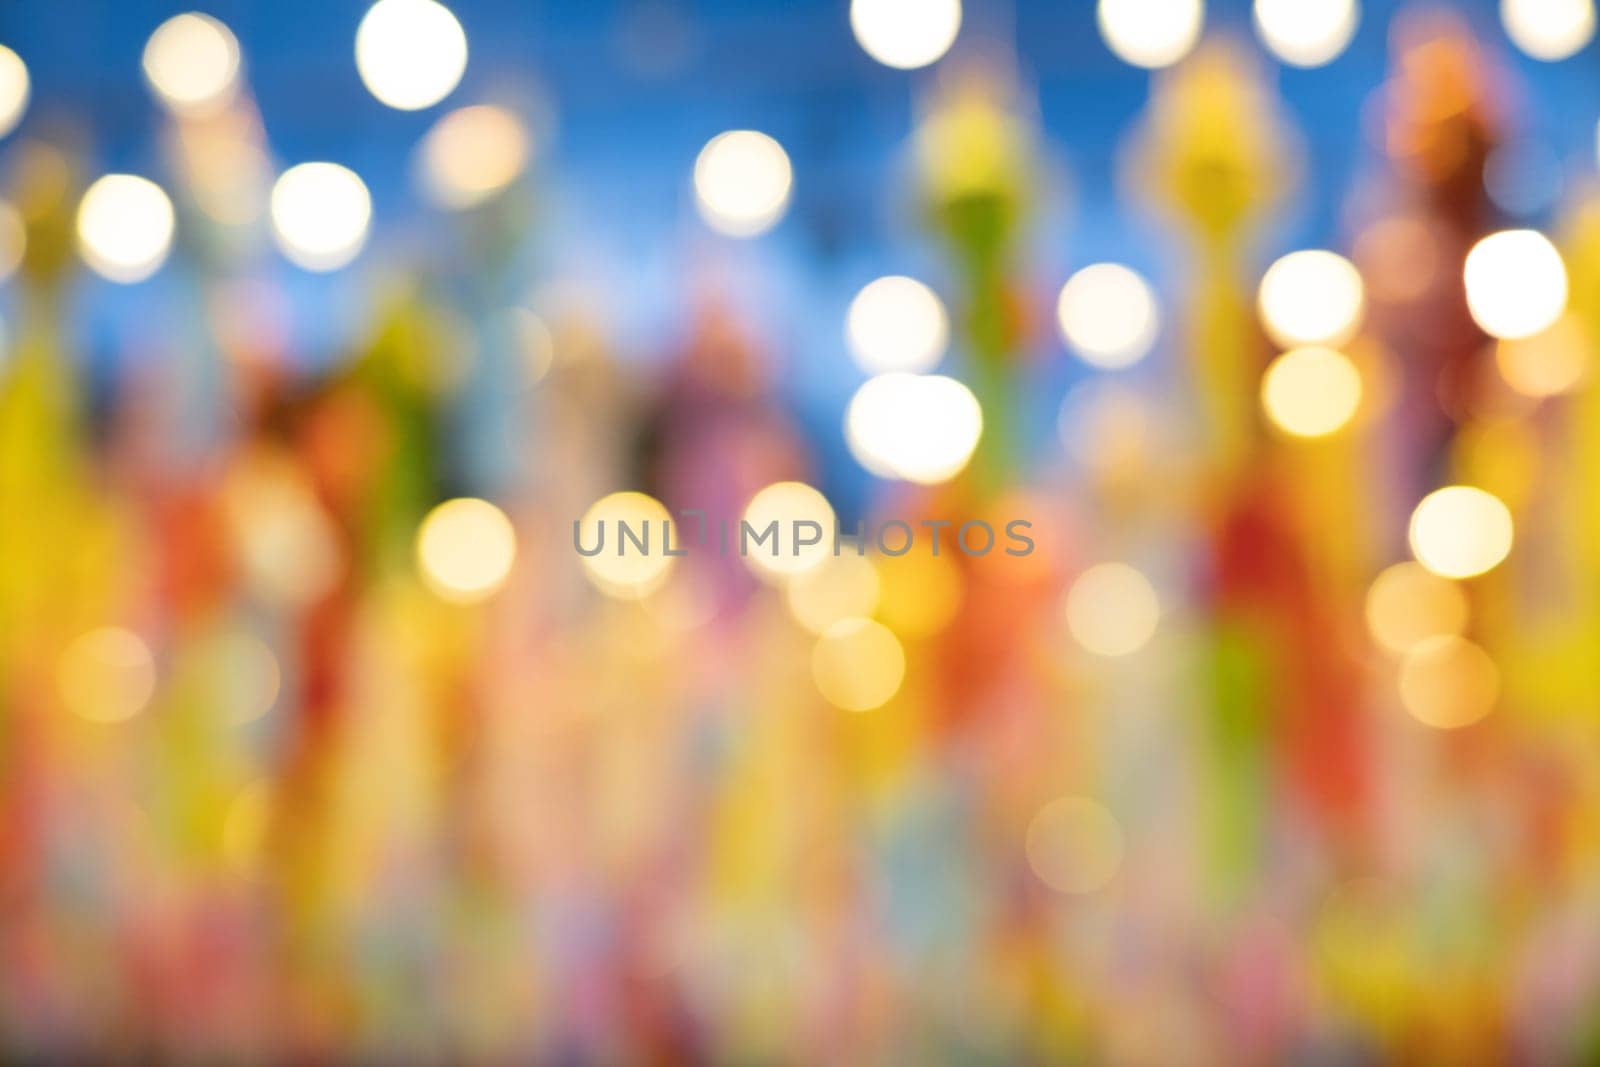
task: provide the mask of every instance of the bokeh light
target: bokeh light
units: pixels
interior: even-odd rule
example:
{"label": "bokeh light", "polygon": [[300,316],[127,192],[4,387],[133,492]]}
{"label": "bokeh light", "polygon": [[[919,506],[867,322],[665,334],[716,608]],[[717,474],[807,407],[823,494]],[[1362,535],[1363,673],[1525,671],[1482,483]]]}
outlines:
{"label": "bokeh light", "polygon": [[868,283],[853,300],[847,313],[846,334],[850,351],[861,370],[874,374],[896,371],[923,372],[933,369],[943,355],[949,340],[949,319],[943,303],[927,285],[908,277],[887,276]]}
{"label": "bokeh light", "polygon": [[1482,574],[1494,568],[1509,555],[1513,542],[1513,521],[1509,509],[1495,496],[1479,488],[1459,485],[1442,488],[1431,493],[1416,506],[1410,521],[1409,540],[1415,558],[1432,572],[1446,578],[1462,579]]}
{"label": "bokeh light", "polygon": [[1589,367],[1590,340],[1582,322],[1575,314],[1566,313],[1544,330],[1526,337],[1502,340],[1495,343],[1495,359],[1502,379],[1516,392],[1529,397],[1540,398],[1564,394],[1572,391],[1586,379]]}
{"label": "bokeh light", "polygon": [[346,167],[330,162],[310,162],[297,165],[284,172],[273,186],[270,202],[273,231],[279,247],[286,257],[305,270],[321,272],[337,270],[353,260],[365,244],[372,211],[370,195],[360,177]]}
{"label": "bokeh light", "polygon": [[424,190],[435,203],[449,209],[466,209],[485,202],[514,182],[525,170],[532,150],[527,130],[519,118],[506,109],[489,105],[479,105],[458,109],[442,117],[425,136],[421,146],[421,173]]}
{"label": "bokeh light", "polygon": [[960,0],[852,0],[850,7],[850,24],[857,41],[868,54],[881,63],[896,69],[916,69],[934,63],[947,53],[959,33],[962,16]]}
{"label": "bokeh light", "polygon": [[1162,68],[1177,62],[1190,52],[1199,39],[1204,19],[1203,0],[1098,0],[1097,19],[1101,35],[1112,52],[1127,63],[1144,68]]}
{"label": "bokeh light", "polygon": [[893,632],[880,623],[866,618],[847,618],[834,623],[819,637],[813,649],[811,664],[813,679],[819,692],[828,703],[847,711],[865,711],[880,707],[895,695],[904,680],[906,662],[903,648]]}
{"label": "bokeh light", "polygon": [[1057,892],[1076,895],[1094,893],[1106,887],[1117,874],[1124,852],[1123,833],[1115,817],[1101,804],[1085,797],[1063,797],[1046,804],[1031,820],[1026,832],[1025,851],[1030,866],[1040,880]]}
{"label": "bokeh light", "polygon": [[72,642],[63,653],[57,671],[58,688],[64,705],[72,712],[91,721],[108,723],[125,721],[145,709],[156,690],[156,669],[151,650],[138,635],[122,627],[104,627],[87,632]]}
{"label": "bokeh light", "polygon": [[1508,35],[1520,50],[1535,59],[1552,62],[1568,58],[1587,45],[1594,35],[1596,24],[1596,14],[1593,0],[1501,0],[1500,8],[1501,20]]}
{"label": "bokeh light", "polygon": [[367,12],[358,26],[355,45],[356,66],[364,84],[379,101],[398,110],[417,110],[433,106],[449,94],[460,82],[467,64],[468,48],[464,30],[449,9],[434,0],[378,0]]}
{"label": "bokeh light", "polygon": [[1354,336],[1359,327],[1364,305],[1364,291],[1361,277],[1354,265],[1338,254],[1324,250],[1304,250],[1288,254],[1272,264],[1261,279],[1257,302],[1262,322],[1270,337],[1280,346],[1288,348],[1304,345],[1340,346]]}
{"label": "bokeh light", "polygon": [[142,66],[147,81],[162,102],[174,112],[191,115],[201,115],[213,112],[226,105],[236,95],[241,64],[240,48],[236,39],[227,26],[209,15],[192,12],[174,16],[159,26],[146,43],[142,58]]}
{"label": "bokeh light", "polygon": [[694,167],[694,190],[701,215],[712,228],[732,237],[754,237],[771,229],[782,217],[789,203],[793,178],[791,164],[781,145],[767,134],[752,130],[730,130],[715,137],[701,150]]}
{"label": "bokeh light", "polygon": [[1321,66],[1331,61],[1344,51],[1355,34],[1360,18],[1360,8],[1356,0],[1255,0],[1253,11],[1256,30],[1268,49],[1283,62],[1299,67],[1310,68]]}
{"label": "bokeh light", "polygon": [[518,307],[509,312],[511,333],[522,367],[521,384],[530,388],[543,381],[553,366],[555,358],[555,341],[549,327],[541,317],[529,309]]}
{"label": "bokeh light", "polygon": [[509,577],[516,555],[516,535],[510,520],[497,506],[485,500],[467,497],[449,500],[435,507],[420,525],[415,546],[419,570],[429,588],[438,596],[461,604],[483,601],[501,589]]}
{"label": "bokeh light", "polygon": [[1480,328],[1495,338],[1514,339],[1533,335],[1551,326],[1565,310],[1568,297],[1568,281],[1565,266],[1557,249],[1544,235],[1532,230],[1508,230],[1481,239],[1470,251],[1464,264],[1464,280],[1469,310]]}
{"label": "bokeh light", "polygon": [[109,280],[126,284],[141,282],[161,267],[171,247],[175,223],[174,207],[164,191],[151,180],[131,174],[107,174],[88,187],[79,205],[76,222],[79,250],[90,267]]}
{"label": "bokeh light", "polygon": [[961,382],[944,376],[891,373],[871,378],[856,391],[846,411],[846,439],[852,453],[867,470],[879,476],[935,485],[953,478],[967,466],[982,434],[983,414],[975,395]]}
{"label": "bokeh light", "polygon": [[1262,407],[1273,425],[1295,437],[1319,437],[1333,433],[1348,424],[1358,410],[1362,396],[1361,376],[1354,364],[1340,352],[1324,347],[1307,347],[1293,350],[1277,358],[1267,368],[1261,384]]}
{"label": "bokeh light", "polygon": [[[669,547],[663,535],[664,525],[673,523],[669,512],[658,500],[642,492],[622,491],[604,496],[590,507],[579,522],[578,536],[580,545],[590,548],[600,545],[599,553],[583,556],[582,563],[586,575],[600,592],[617,599],[634,600],[643,598],[658,589],[668,578],[678,557],[666,554]],[[674,524],[671,547],[675,553],[688,547],[679,539],[681,532]],[[631,532],[632,540],[624,539],[621,530],[625,525]]]}
{"label": "bokeh light", "polygon": [[842,543],[839,555],[828,555],[819,565],[793,575],[785,585],[785,600],[791,614],[804,629],[819,635],[834,623],[846,618],[871,616],[877,609],[880,593],[880,581],[877,568],[872,559],[858,553],[854,546]]}
{"label": "bokeh light", "polygon": [[879,584],[877,617],[904,639],[913,640],[938,634],[951,624],[961,607],[964,594],[963,576],[959,566],[948,553],[934,556],[930,553],[912,552],[900,557],[884,557],[874,560]]}
{"label": "bokeh light", "polygon": [[1406,653],[1401,663],[1398,684],[1400,699],[1405,710],[1422,723],[1440,729],[1460,728],[1481,720],[1493,710],[1500,694],[1500,673],[1492,658],[1476,644],[1457,635],[1439,635],[1420,642]]}
{"label": "bokeh light", "polygon": [[272,709],[280,694],[282,675],[280,666],[270,647],[260,638],[248,633],[233,633],[224,637],[212,647],[209,661],[214,671],[213,684],[229,720],[236,724],[248,723],[260,718]]}
{"label": "bokeh light", "polygon": [[30,97],[30,79],[26,65],[17,53],[4,45],[0,45],[0,137],[4,137],[15,128],[26,111]]}
{"label": "bokeh light", "polygon": [[1155,342],[1161,325],[1155,294],[1142,276],[1120,264],[1103,263],[1088,266],[1074,274],[1062,288],[1057,303],[1058,320],[1064,339],[1088,364],[1111,370],[1126,367],[1144,358]]}
{"label": "bokeh light", "polygon": [[1130,565],[1118,561],[1093,565],[1081,573],[1071,585],[1065,599],[1065,617],[1072,636],[1087,651],[1103,657],[1127,656],[1143,648],[1156,633],[1162,611],[1156,591],[1146,576]]}
{"label": "bokeh light", "polygon": [[1430,637],[1463,634],[1469,620],[1469,603],[1465,591],[1453,581],[1436,575],[1417,562],[1406,561],[1389,566],[1375,578],[1367,593],[1365,615],[1369,633],[1379,646],[1393,654],[1403,654]]}
{"label": "bokeh light", "polygon": [[0,199],[0,284],[9,278],[21,264],[26,251],[27,241],[26,224],[20,212],[9,202]]}
{"label": "bokeh light", "polygon": [[[800,482],[786,481],[768,485],[755,494],[746,507],[742,519],[752,530],[744,556],[745,561],[758,575],[776,577],[790,576],[818,567],[832,555],[837,523],[833,509],[825,497],[815,488]],[[777,530],[776,539],[768,537],[758,545],[755,539],[774,524]],[[806,527],[803,531],[796,529],[796,523],[814,523],[816,528]]]}

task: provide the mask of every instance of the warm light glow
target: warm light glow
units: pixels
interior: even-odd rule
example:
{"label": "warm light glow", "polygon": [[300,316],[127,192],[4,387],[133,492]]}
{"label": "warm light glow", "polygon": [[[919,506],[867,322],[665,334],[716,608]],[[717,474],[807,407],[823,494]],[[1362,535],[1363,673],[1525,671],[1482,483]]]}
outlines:
{"label": "warm light glow", "polygon": [[850,350],[858,366],[870,374],[898,371],[918,373],[931,370],[943,355],[949,339],[949,319],[943,304],[929,287],[909,277],[891,276],[877,279],[863,288],[853,300],[848,311],[846,333]]}
{"label": "warm light glow", "polygon": [[1534,230],[1515,230],[1496,233],[1477,242],[1465,260],[1464,277],[1467,300],[1472,317],[1487,334],[1504,340],[1528,337],[1550,327],[1567,307],[1568,283],[1565,267],[1558,250],[1546,237]]}
{"label": "warm light glow", "polygon": [[[606,495],[590,507],[579,523],[579,544],[589,549],[604,542],[598,554],[582,557],[582,565],[592,584],[605,595],[620,599],[640,599],[655,591],[666,581],[678,557],[666,555],[669,547],[676,553],[689,547],[683,538],[693,538],[698,531],[673,526],[671,546],[663,536],[663,524],[672,522],[665,505],[646,494],[629,490]],[[631,539],[622,536],[623,525],[631,532]]]}
{"label": "warm light glow", "polygon": [[532,149],[525,126],[514,114],[500,107],[481,105],[458,109],[442,117],[424,138],[421,148],[421,173],[424,189],[434,202],[448,209],[464,209],[483,203],[511,184],[524,172]]}
{"label": "warm light glow", "polygon": [[1417,560],[1435,574],[1456,579],[1472,577],[1491,570],[1506,558],[1513,544],[1513,521],[1509,509],[1497,498],[1484,490],[1467,486],[1450,486],[1431,493],[1417,505],[1410,522],[1410,545]]}
{"label": "warm light glow", "polygon": [[1360,9],[1356,0],[1254,0],[1254,19],[1256,30],[1270,51],[1285,63],[1306,68],[1322,66],[1337,57],[1349,44],[1359,23]]}
{"label": "warm light glow", "polygon": [[1154,292],[1140,275],[1126,267],[1108,262],[1087,267],[1074,274],[1060,291],[1057,307],[1059,324],[1065,341],[1089,364],[1106,369],[1124,368],[1142,359],[1151,349],[1159,333],[1160,319]]}
{"label": "warm light glow", "polygon": [[1331,434],[1347,424],[1358,409],[1362,395],[1361,375],[1349,358],[1332,349],[1309,347],[1292,350],[1274,360],[1264,374],[1261,387],[1261,402],[1268,417],[1274,425],[1291,435],[1301,437],[1317,437]]}
{"label": "warm light glow", "polygon": [[812,675],[819,692],[832,705],[848,711],[866,711],[882,706],[899,690],[905,674],[905,656],[899,641],[887,627],[866,618],[848,618],[832,624],[817,641],[812,653]]}
{"label": "warm light glow", "polygon": [[77,231],[80,253],[93,270],[112,281],[129,284],[145,280],[163,264],[170,249],[174,228],[174,211],[170,200],[160,187],[148,179],[128,174],[109,174],[94,182],[83,195],[77,214]]}
{"label": "warm light glow", "polygon": [[754,130],[734,130],[718,135],[707,144],[697,158],[694,169],[694,185],[700,214],[714,229],[733,237],[752,237],[768,231],[783,215],[788,205],[792,183],[792,170],[788,156],[775,139]]}
{"label": "warm light glow", "polygon": [[1102,805],[1088,798],[1068,797],[1055,800],[1043,807],[1030,822],[1026,833],[1025,852],[1030,866],[1039,879],[1056,891],[1068,894],[1084,894],[1096,892],[1111,882],[1121,864],[1124,848],[1122,831],[1114,816]]}
{"label": "warm light glow", "polygon": [[273,707],[280,692],[281,672],[277,659],[265,643],[251,634],[229,634],[207,650],[211,671],[214,697],[232,723],[244,723],[258,719]]}
{"label": "warm light glow", "polygon": [[878,606],[875,614],[898,634],[907,639],[923,638],[939,633],[953,620],[962,603],[964,588],[962,570],[947,553],[936,557],[928,553],[912,552],[900,557],[882,557],[875,561],[879,582]]}
{"label": "warm light glow", "polygon": [[1142,573],[1127,564],[1112,562],[1091,567],[1078,576],[1067,593],[1065,608],[1067,624],[1074,639],[1089,652],[1106,657],[1118,657],[1131,654],[1144,647],[1153,636],[1159,623],[1160,607],[1155,589]]}
{"label": "warm light glow", "polygon": [[1528,397],[1541,398],[1569,393],[1586,378],[1589,360],[1589,341],[1581,320],[1575,314],[1567,313],[1546,329],[1529,337],[1497,341],[1495,349],[1496,363],[1503,379],[1515,391]]}
{"label": "warm light glow", "polygon": [[1437,576],[1417,562],[1402,562],[1386,568],[1373,582],[1367,594],[1365,612],[1368,629],[1377,644],[1392,653],[1403,654],[1426,639],[1442,635],[1458,635],[1464,631],[1469,619],[1469,602],[1463,589],[1453,581]]}
{"label": "warm light glow", "polygon": [[0,137],[4,137],[19,123],[28,106],[30,95],[30,80],[26,66],[17,53],[0,44]]}
{"label": "warm light glow", "polygon": [[27,236],[25,223],[19,211],[8,202],[0,199],[0,283],[12,275],[21,264],[26,251]]}
{"label": "warm light glow", "polygon": [[[819,566],[831,556],[836,527],[835,514],[827,499],[814,488],[799,482],[788,481],[771,484],[756,493],[747,506],[742,518],[754,531],[746,541],[743,558],[757,575],[779,577],[797,574]],[[769,537],[757,544],[756,539],[774,522],[777,527],[776,539]],[[809,527],[797,530],[796,523],[815,523],[820,532]],[[798,544],[816,538],[816,544]]]}
{"label": "warm light glow", "polygon": [[274,791],[272,781],[264,778],[252,782],[240,790],[228,807],[221,830],[221,852],[226,863],[235,874],[248,875],[257,869],[269,839],[274,806]]}
{"label": "warm light glow", "polygon": [[516,553],[516,535],[509,518],[493,504],[478,498],[456,498],[435,507],[420,525],[416,543],[416,556],[420,572],[430,589],[442,598],[461,603],[470,603],[487,599],[502,588],[510,574]]}
{"label": "warm light glow", "polygon": [[149,648],[134,632],[118,627],[105,627],[85,633],[67,647],[59,663],[57,681],[63,703],[73,713],[95,722],[118,722],[131,718],[147,706],[156,689],[155,664]]}
{"label": "warm light glow", "polygon": [[802,627],[815,634],[821,634],[834,623],[844,618],[871,616],[877,608],[880,591],[880,581],[877,569],[872,560],[856,552],[854,546],[845,543],[837,556],[829,555],[818,566],[794,575],[785,586],[785,599],[791,614]]}
{"label": "warm light glow", "polygon": [[943,376],[890,373],[871,378],[857,390],[846,412],[846,438],[853,455],[867,470],[879,476],[935,485],[953,478],[967,466],[981,436],[983,423],[981,407],[969,388],[960,382]]}
{"label": "warm light glow", "polygon": [[960,29],[962,14],[960,0],[852,0],[850,11],[851,26],[857,40],[866,52],[881,63],[897,69],[913,69],[927,66],[944,56],[953,43]]}
{"label": "warm light glow", "polygon": [[282,253],[301,268],[313,271],[332,271],[347,265],[365,245],[371,214],[371,199],[364,182],[352,171],[335,163],[315,162],[296,165],[280,175],[271,192],[270,205],[274,234]]}
{"label": "warm light glow", "polygon": [[1493,710],[1500,693],[1500,675],[1495,663],[1483,649],[1458,635],[1441,635],[1424,640],[1409,651],[1401,663],[1398,686],[1402,706],[1423,724],[1442,729],[1459,728],[1480,720]]}
{"label": "warm light glow", "polygon": [[460,23],[448,9],[434,0],[379,0],[367,11],[358,28],[355,47],[356,64],[362,81],[379,101],[398,110],[416,110],[435,105],[452,91],[461,80],[467,61],[467,41]]}
{"label": "warm light glow", "polygon": [[1060,437],[1069,455],[1080,465],[1099,474],[1135,471],[1144,465],[1156,446],[1155,419],[1149,403],[1135,390],[1111,380],[1092,379],[1072,388],[1063,399],[1057,422]]}
{"label": "warm light glow", "polygon": [[241,62],[238,42],[227,26],[211,16],[192,12],[175,16],[162,23],[150,37],[144,50],[142,64],[146,79],[163,103],[175,112],[196,115],[211,113],[228,103],[236,93]]}
{"label": "warm light glow", "polygon": [[1166,67],[1180,60],[1194,47],[1200,36],[1204,15],[1202,0],[1098,0],[1097,19],[1101,34],[1111,51],[1126,62],[1144,68]]}
{"label": "warm light glow", "polygon": [[1559,61],[1574,55],[1592,39],[1596,26],[1596,14],[1593,0],[1501,0],[1500,11],[1502,21],[1508,35],[1518,48],[1533,58],[1545,61]]}
{"label": "warm light glow", "polygon": [[1354,265],[1338,254],[1323,250],[1306,250],[1288,254],[1275,262],[1263,276],[1258,293],[1258,307],[1264,327],[1275,343],[1286,348],[1308,345],[1340,346],[1354,336],[1360,324],[1364,303],[1363,280]]}

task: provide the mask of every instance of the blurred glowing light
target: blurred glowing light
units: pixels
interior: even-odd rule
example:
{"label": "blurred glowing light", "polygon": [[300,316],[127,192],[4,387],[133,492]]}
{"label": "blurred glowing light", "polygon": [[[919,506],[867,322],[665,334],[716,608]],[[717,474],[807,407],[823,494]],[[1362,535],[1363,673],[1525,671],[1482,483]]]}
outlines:
{"label": "blurred glowing light", "polygon": [[371,214],[371,199],[365,184],[353,171],[332,162],[310,162],[291,167],[280,176],[271,191],[270,208],[275,238],[286,257],[302,268],[313,271],[333,271],[346,265],[359,253],[366,240]]}
{"label": "blurred glowing light", "polygon": [[224,818],[221,833],[221,847],[223,858],[236,874],[247,874],[256,868],[268,841],[273,811],[273,785],[268,779],[260,779],[249,784],[239,791],[230,805]]}
{"label": "blurred glowing light", "polygon": [[1495,496],[1479,488],[1458,485],[1435,490],[1418,504],[1410,520],[1409,539],[1414,556],[1427,569],[1442,577],[1460,579],[1486,573],[1507,558],[1513,543],[1513,521],[1509,509]]}
{"label": "blurred glowing light", "polygon": [[694,166],[694,187],[701,216],[716,230],[733,237],[754,237],[769,230],[782,216],[788,205],[792,184],[792,171],[789,159],[779,143],[766,134],[751,130],[732,130],[714,137],[701,151]]}
{"label": "blurred glowing light", "polygon": [[227,26],[211,16],[192,12],[174,16],[159,26],[148,40],[143,53],[142,63],[145,77],[162,101],[175,112],[198,115],[213,112],[230,101],[236,93],[240,68],[240,50],[237,40]]}
{"label": "blurred glowing light", "polygon": [[227,709],[230,720],[236,723],[248,722],[259,718],[272,708],[278,697],[281,683],[280,667],[270,648],[260,639],[248,634],[237,634],[227,637],[215,651],[213,662],[217,672],[215,691]]}
{"label": "blurred glowing light", "polygon": [[1147,401],[1135,390],[1107,380],[1090,380],[1071,389],[1063,400],[1057,420],[1058,430],[1068,454],[1081,466],[1098,472],[1137,469],[1149,455],[1155,440],[1152,411]]}
{"label": "blurred glowing light", "polygon": [[1500,13],[1506,32],[1516,46],[1532,58],[1547,61],[1557,61],[1568,58],[1584,47],[1595,34],[1596,14],[1593,0],[1501,0]]}
{"label": "blurred glowing light", "polygon": [[451,209],[464,209],[483,203],[515,181],[526,168],[532,147],[525,126],[515,115],[503,108],[487,105],[464,107],[442,117],[427,134],[422,144],[422,178],[426,193],[440,206]]}
{"label": "blurred glowing light", "polygon": [[1087,266],[1073,275],[1060,291],[1057,307],[1059,324],[1065,340],[1088,364],[1107,369],[1124,368],[1142,359],[1152,347],[1161,328],[1155,295],[1146,281],[1130,268],[1109,262]]}
{"label": "blurred glowing light", "polygon": [[1340,255],[1326,250],[1305,250],[1288,254],[1273,263],[1261,280],[1257,303],[1264,327],[1275,342],[1285,348],[1307,345],[1339,345],[1351,339],[1359,327],[1364,303],[1363,280],[1354,265]]}
{"label": "blurred glowing light", "polygon": [[[753,530],[744,560],[760,576],[784,576],[797,574],[819,566],[831,556],[836,524],[835,514],[827,499],[817,490],[803,483],[790,481],[771,484],[757,492],[745,509],[743,520]],[[768,538],[758,546],[754,540],[775,522],[777,527],[777,541]],[[803,533],[795,527],[797,523],[815,523],[819,531],[806,526]],[[814,537],[819,539],[813,544],[799,544],[801,540],[809,541]]]}
{"label": "blurred glowing light", "polygon": [[1426,639],[1407,652],[1401,664],[1398,685],[1402,705],[1413,716],[1424,724],[1441,729],[1459,728],[1480,720],[1492,711],[1500,693],[1500,674],[1492,658],[1477,645],[1457,635],[1441,635]]}
{"label": "blurred glowing light", "polygon": [[1500,145],[1491,152],[1484,164],[1484,187],[1494,204],[1509,215],[1517,216],[1539,215],[1560,201],[1564,184],[1562,161],[1557,153],[1542,140],[1525,138]]}
{"label": "blurred glowing light", "polygon": [[926,285],[909,277],[891,276],[877,279],[864,287],[852,301],[847,316],[847,341],[857,364],[865,371],[873,374],[894,371],[919,372],[930,371],[943,355],[949,339],[949,321],[947,312],[936,294]]}
{"label": "blurred glowing light", "polygon": [[147,706],[156,689],[155,664],[149,648],[135,633],[119,627],[105,627],[85,633],[67,647],[59,664],[58,677],[59,692],[66,707],[83,718],[99,722],[118,722],[131,718]]}
{"label": "blurred glowing light", "polygon": [[8,202],[0,200],[0,283],[9,278],[21,264],[26,251],[27,236],[25,223],[19,211]]}
{"label": "blurred glowing light", "polygon": [[1581,322],[1574,314],[1563,314],[1551,327],[1527,337],[1497,341],[1495,348],[1496,362],[1502,378],[1516,392],[1529,397],[1542,398],[1570,392],[1586,378],[1589,361],[1589,346],[1586,332]]}
{"label": "blurred glowing light", "polygon": [[1067,593],[1065,608],[1067,624],[1074,639],[1089,652],[1106,657],[1127,656],[1144,647],[1153,636],[1159,623],[1160,607],[1155,589],[1140,571],[1124,563],[1112,562],[1090,567],[1078,576]]}
{"label": "blurred glowing light", "polygon": [[17,53],[0,44],[0,137],[4,137],[19,123],[27,107],[30,96],[30,79],[26,66]]}
{"label": "blurred glowing light", "polygon": [[1357,29],[1361,11],[1356,0],[1254,0],[1254,19],[1256,30],[1270,51],[1285,63],[1304,68],[1318,67],[1330,62],[1345,50]]}
{"label": "blurred glowing light", "polygon": [[1465,630],[1469,617],[1469,604],[1464,590],[1454,582],[1434,574],[1418,563],[1409,561],[1392,565],[1379,574],[1370,587],[1366,598],[1365,615],[1369,631],[1376,643],[1392,653],[1403,654],[1426,639],[1442,635],[1458,635]]}
{"label": "blurred glowing light", "polygon": [[1124,851],[1123,834],[1114,816],[1101,804],[1083,797],[1067,797],[1055,800],[1044,806],[1031,821],[1026,832],[1025,847],[1028,862],[1037,877],[1057,892],[1072,894],[1094,893],[1109,884],[1119,869]]}
{"label": "blurred glowing light", "polygon": [[174,211],[170,200],[160,187],[148,179],[128,174],[109,174],[97,180],[85,192],[77,213],[78,246],[86,262],[98,273],[113,281],[132,284],[146,279],[160,267],[170,250],[174,228]]}
{"label": "blurred glowing light", "polygon": [[880,592],[880,581],[877,569],[871,559],[857,554],[851,546],[842,546],[839,556],[828,555],[820,565],[794,575],[785,587],[785,600],[791,614],[802,627],[815,634],[821,634],[834,623],[844,618],[871,616],[877,608]]}
{"label": "blurred glowing light", "polygon": [[555,348],[553,335],[548,326],[540,316],[525,308],[515,308],[510,311],[513,339],[523,364],[523,383],[528,386],[536,385],[546,377],[553,365]]}
{"label": "blurred glowing light", "polygon": [[963,577],[960,567],[947,555],[935,556],[923,553],[911,553],[900,557],[885,557],[876,561],[879,586],[877,615],[898,634],[909,639],[926,637],[941,632],[953,619],[963,599]]}
{"label": "blurred glowing light", "polygon": [[1567,308],[1568,282],[1565,267],[1558,250],[1546,237],[1534,230],[1510,230],[1484,237],[1472,249],[1465,260],[1464,277],[1468,306],[1474,320],[1489,335],[1504,339],[1527,337],[1548,328]]}
{"label": "blurred glowing light", "polygon": [[848,711],[866,711],[882,706],[900,689],[905,673],[905,656],[900,642],[890,630],[880,623],[864,618],[848,618],[836,622],[827,628],[814,646],[812,657],[812,675],[819,692],[832,705]]}
{"label": "blurred glowing light", "polygon": [[951,479],[967,466],[982,434],[983,417],[977,399],[963,383],[944,376],[892,373],[872,377],[857,390],[846,411],[846,438],[853,455],[869,471],[880,476],[933,485]]}
{"label": "blurred glowing light", "polygon": [[420,571],[429,588],[442,598],[460,603],[471,603],[486,599],[503,587],[511,571],[516,553],[515,531],[508,517],[495,505],[478,498],[457,498],[435,506],[420,526],[416,543],[416,555]]}
{"label": "blurred glowing light", "polygon": [[962,14],[960,0],[851,0],[850,15],[852,30],[861,47],[877,61],[896,69],[913,69],[927,66],[944,56],[953,43],[960,29]]}
{"label": "blurred glowing light", "polygon": [[1273,424],[1289,434],[1301,437],[1318,437],[1333,433],[1347,424],[1358,409],[1362,395],[1361,375],[1352,362],[1340,352],[1324,347],[1308,347],[1291,350],[1270,363],[1263,377],[1261,391],[1263,408]]}
{"label": "blurred glowing light", "polygon": [[446,7],[434,0],[378,0],[367,12],[358,26],[355,47],[356,64],[362,81],[379,101],[398,110],[416,110],[432,106],[450,93],[461,80],[467,61],[467,41],[460,23]]}
{"label": "blurred glowing light", "polygon": [[[672,522],[665,505],[646,494],[629,490],[607,495],[594,503],[580,520],[578,533],[581,545],[591,547],[604,541],[602,549],[595,555],[582,557],[582,564],[592,583],[605,595],[621,599],[640,599],[659,588],[666,580],[677,557],[665,554],[668,547],[663,537],[663,524]],[[624,542],[620,527],[625,524],[637,540],[648,538],[647,546],[641,550],[636,539]],[[680,530],[673,528],[673,551],[681,551],[687,546],[679,540]]]}
{"label": "blurred glowing light", "polygon": [[1199,39],[1204,17],[1203,0],[1098,0],[1097,19],[1101,35],[1112,52],[1128,63],[1145,68],[1159,68],[1171,65],[1184,57]]}

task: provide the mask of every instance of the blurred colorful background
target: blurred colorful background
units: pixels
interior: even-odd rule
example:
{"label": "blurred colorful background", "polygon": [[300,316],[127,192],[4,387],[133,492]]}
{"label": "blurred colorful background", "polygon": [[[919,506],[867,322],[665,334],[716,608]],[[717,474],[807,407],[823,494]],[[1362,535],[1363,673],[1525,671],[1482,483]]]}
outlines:
{"label": "blurred colorful background", "polygon": [[[1448,6],[1348,0],[706,0],[267,2],[74,4],[15,0],[0,15],[0,1059],[560,1062],[1592,1063],[1600,1059],[1600,207],[1594,0],[1472,0]],[[740,558],[694,533],[741,520],[815,521],[845,548]],[[688,552],[579,553],[607,523],[673,520]],[[963,525],[1021,521],[1035,551],[955,551]],[[899,519],[917,540],[894,555],[872,533]]]}

